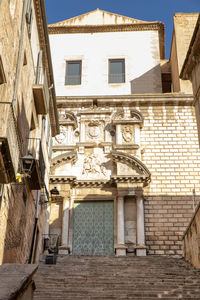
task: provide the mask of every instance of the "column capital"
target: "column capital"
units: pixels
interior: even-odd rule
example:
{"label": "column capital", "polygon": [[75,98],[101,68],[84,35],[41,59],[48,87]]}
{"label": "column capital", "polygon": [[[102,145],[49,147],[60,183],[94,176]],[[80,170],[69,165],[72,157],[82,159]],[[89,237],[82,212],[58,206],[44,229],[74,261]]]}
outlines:
{"label": "column capital", "polygon": [[136,189],[135,187],[135,191],[136,199],[140,199],[143,198],[143,189],[141,187],[137,187]]}
{"label": "column capital", "polygon": [[117,200],[124,200],[125,195],[119,195],[118,193],[117,198]]}

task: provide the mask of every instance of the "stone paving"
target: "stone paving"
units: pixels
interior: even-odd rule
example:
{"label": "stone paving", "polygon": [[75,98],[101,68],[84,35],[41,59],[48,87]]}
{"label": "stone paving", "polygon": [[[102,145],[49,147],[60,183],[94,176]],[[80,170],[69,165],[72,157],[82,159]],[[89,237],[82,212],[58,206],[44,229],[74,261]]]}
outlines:
{"label": "stone paving", "polygon": [[155,256],[139,257],[122,257],[100,256],[69,256],[58,259],[57,265],[40,265],[38,271],[35,276],[36,290],[34,296],[34,300],[45,300],[49,299],[70,300],[80,299],[84,300],[117,299],[135,299],[139,300],[162,299],[168,300],[175,299],[200,299],[200,270],[196,270],[188,263],[181,259]]}

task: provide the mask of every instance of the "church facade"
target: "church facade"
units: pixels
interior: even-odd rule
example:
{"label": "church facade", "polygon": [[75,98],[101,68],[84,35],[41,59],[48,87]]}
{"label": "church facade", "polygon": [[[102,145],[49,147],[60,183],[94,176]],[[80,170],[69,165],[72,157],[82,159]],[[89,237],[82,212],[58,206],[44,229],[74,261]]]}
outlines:
{"label": "church facade", "polygon": [[[194,109],[191,82],[182,82],[176,69],[180,68],[177,58],[179,54],[176,46],[172,49],[170,61],[165,60],[164,24],[160,22],[146,22],[110,13],[98,9],[87,14],[54,24],[49,26],[50,41],[55,79],[60,126],[60,134],[54,138],[50,185],[57,188],[59,195],[53,197],[50,209],[49,233],[58,235],[60,247],[59,251],[64,254],[93,255],[182,255],[182,235],[192,215],[193,207],[193,189],[198,196],[200,179],[198,165],[200,161],[196,119]],[[176,83],[176,89],[179,81],[179,90],[173,89]]]}

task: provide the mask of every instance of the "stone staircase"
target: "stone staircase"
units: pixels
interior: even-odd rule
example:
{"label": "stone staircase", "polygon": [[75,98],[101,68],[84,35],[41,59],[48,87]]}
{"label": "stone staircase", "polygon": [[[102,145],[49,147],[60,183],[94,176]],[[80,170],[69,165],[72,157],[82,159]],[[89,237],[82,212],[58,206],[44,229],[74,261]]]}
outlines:
{"label": "stone staircase", "polygon": [[109,300],[116,299],[140,299],[144,300],[159,299],[171,300],[172,299],[196,299],[200,300],[200,271],[196,270],[189,264],[182,259],[156,256],[138,257],[122,257],[100,256],[68,256],[58,259],[57,265],[40,265],[35,277],[36,289],[34,295],[34,300],[69,300],[90,300],[96,300],[105,299]]}

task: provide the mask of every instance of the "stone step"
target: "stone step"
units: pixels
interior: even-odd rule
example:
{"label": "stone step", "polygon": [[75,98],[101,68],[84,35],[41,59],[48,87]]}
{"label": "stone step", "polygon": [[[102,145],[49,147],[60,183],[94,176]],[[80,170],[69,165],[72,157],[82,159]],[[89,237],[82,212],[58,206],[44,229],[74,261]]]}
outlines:
{"label": "stone step", "polygon": [[200,271],[196,270],[182,259],[163,257],[123,257],[95,256],[68,256],[59,258],[56,265],[40,265],[37,273],[35,277],[36,289],[34,296],[34,300],[79,300],[96,300],[105,299],[109,300],[116,299],[134,299],[140,300],[163,299],[167,300],[178,299],[200,299]]}

